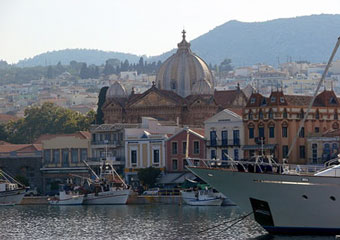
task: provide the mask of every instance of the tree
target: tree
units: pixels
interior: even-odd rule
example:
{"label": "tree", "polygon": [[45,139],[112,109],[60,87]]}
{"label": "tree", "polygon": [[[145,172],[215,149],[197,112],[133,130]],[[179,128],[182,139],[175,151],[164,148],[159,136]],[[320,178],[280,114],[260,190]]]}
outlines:
{"label": "tree", "polygon": [[142,184],[147,186],[148,187],[153,187],[155,184],[159,175],[160,175],[161,171],[159,168],[149,167],[148,168],[140,169],[138,172],[138,177]]}
{"label": "tree", "polygon": [[72,133],[79,131],[83,131],[88,130],[90,125],[94,120],[94,113],[92,112],[85,116],[81,113],[77,112],[57,106],[51,103],[45,103],[41,106],[31,107],[26,109],[24,118],[14,121],[9,122],[6,126],[6,131],[8,135],[8,141],[12,143],[31,143],[42,134]]}
{"label": "tree", "polygon": [[219,67],[219,71],[222,72],[228,72],[233,70],[233,68],[231,64],[232,60],[231,62],[231,59],[225,59],[220,63]]}
{"label": "tree", "polygon": [[106,95],[108,88],[107,86],[102,88],[101,89],[98,96],[97,111],[97,113],[95,118],[96,120],[96,124],[102,124],[104,123],[103,119],[104,115],[102,111],[102,107],[104,104],[106,99]]}

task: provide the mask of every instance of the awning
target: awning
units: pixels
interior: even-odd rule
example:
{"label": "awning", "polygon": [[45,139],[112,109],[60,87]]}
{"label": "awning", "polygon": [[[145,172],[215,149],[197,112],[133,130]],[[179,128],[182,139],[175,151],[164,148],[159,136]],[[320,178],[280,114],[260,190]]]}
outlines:
{"label": "awning", "polygon": [[160,180],[157,182],[160,184],[177,184],[182,183],[187,179],[195,179],[196,177],[191,173],[185,172],[187,173],[168,173],[162,176]]}
{"label": "awning", "polygon": [[269,150],[267,149],[271,150],[275,149],[276,144],[264,144],[262,147],[262,145],[245,145],[243,146],[243,150],[261,150],[263,146],[263,148],[265,150]]}

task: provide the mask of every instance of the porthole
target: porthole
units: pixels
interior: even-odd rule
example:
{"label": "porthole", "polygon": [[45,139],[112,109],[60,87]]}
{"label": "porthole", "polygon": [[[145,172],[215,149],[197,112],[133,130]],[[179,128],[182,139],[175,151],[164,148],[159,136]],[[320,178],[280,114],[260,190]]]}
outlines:
{"label": "porthole", "polygon": [[301,196],[305,199],[308,199],[308,196],[304,195]]}
{"label": "porthole", "polygon": [[330,196],[330,198],[333,202],[334,201],[337,199],[333,196]]}

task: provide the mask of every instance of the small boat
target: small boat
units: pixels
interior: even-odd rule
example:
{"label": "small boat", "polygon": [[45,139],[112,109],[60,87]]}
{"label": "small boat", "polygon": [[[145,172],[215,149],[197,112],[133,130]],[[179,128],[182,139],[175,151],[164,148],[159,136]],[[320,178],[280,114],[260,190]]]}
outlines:
{"label": "small boat", "polygon": [[60,191],[58,196],[53,197],[48,199],[49,204],[54,205],[80,205],[82,204],[84,199],[84,195],[80,195],[77,193],[71,191],[69,192],[64,191]]}
{"label": "small boat", "polygon": [[24,196],[26,191],[26,187],[17,181],[2,170],[0,170],[0,206],[12,206],[21,202]]}
{"label": "small boat", "polygon": [[129,188],[115,170],[112,164],[105,160],[103,160],[103,164],[100,168],[100,172],[99,176],[84,162],[89,168],[92,172],[96,178],[95,180],[87,179],[87,189],[84,193],[84,200],[83,204],[88,205],[119,205],[126,204],[131,191]]}
{"label": "small boat", "polygon": [[219,197],[214,193],[212,189],[207,189],[203,190],[199,190],[195,191],[191,190],[187,191],[181,191],[181,195],[184,202],[189,205],[194,206],[221,206],[223,201],[223,198]]}

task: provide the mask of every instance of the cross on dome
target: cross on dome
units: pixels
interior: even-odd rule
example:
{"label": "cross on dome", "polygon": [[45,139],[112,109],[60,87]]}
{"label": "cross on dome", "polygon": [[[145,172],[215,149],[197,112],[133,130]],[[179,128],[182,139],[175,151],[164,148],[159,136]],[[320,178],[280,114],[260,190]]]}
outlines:
{"label": "cross on dome", "polygon": [[185,36],[186,32],[183,28],[182,35],[183,40],[185,40],[186,34]]}

